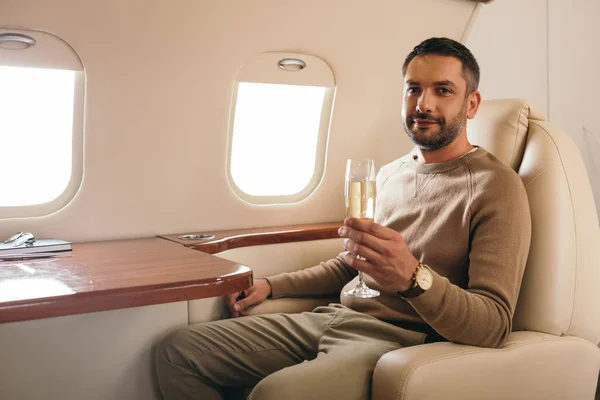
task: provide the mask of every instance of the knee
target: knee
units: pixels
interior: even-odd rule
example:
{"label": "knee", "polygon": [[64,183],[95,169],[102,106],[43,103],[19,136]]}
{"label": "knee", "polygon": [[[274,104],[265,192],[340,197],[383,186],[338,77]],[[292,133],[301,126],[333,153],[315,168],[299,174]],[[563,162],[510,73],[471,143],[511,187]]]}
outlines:
{"label": "knee", "polygon": [[157,365],[162,365],[166,364],[175,365],[181,365],[185,357],[186,349],[189,343],[189,331],[187,327],[181,328],[170,333],[159,341],[156,347],[155,352],[156,361]]}
{"label": "knee", "polygon": [[285,389],[285,385],[282,384],[277,380],[268,376],[263,379],[253,388],[251,393],[248,397],[248,400],[270,400],[290,398],[285,396],[281,391]]}

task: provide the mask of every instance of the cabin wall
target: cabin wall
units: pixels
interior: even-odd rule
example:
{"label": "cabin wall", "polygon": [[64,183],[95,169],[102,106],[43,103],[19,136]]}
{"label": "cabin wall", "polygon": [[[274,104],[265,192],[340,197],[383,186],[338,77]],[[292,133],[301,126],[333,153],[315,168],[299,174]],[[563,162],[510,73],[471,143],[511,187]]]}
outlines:
{"label": "cabin wall", "polygon": [[595,196],[597,209],[600,214],[600,162],[597,157],[600,152],[600,120],[594,117],[598,107],[597,95],[600,91],[600,55],[598,43],[600,36],[600,2],[596,0],[499,0],[481,8],[478,16],[465,43],[473,51],[482,68],[481,91],[484,98],[509,98],[520,97],[528,99],[546,111],[548,120],[568,133],[577,145],[583,157]]}
{"label": "cabin wall", "polygon": [[155,376],[154,348],[159,340],[172,330],[188,324],[188,302],[172,303],[35,320],[0,324],[0,344],[2,351],[0,366],[0,400],[49,399],[130,400],[137,399],[153,400],[161,398]]}
{"label": "cabin wall", "polygon": [[[412,47],[427,37],[443,35],[460,40],[477,5],[475,1],[405,0],[364,1],[346,0],[288,2],[276,0],[240,1],[181,0],[151,3],[142,0],[87,2],[76,0],[4,0],[0,2],[0,28],[45,30],[67,41],[80,56],[86,72],[84,176],[80,190],[67,206],[47,217],[0,220],[0,238],[18,231],[32,231],[39,237],[57,237],[74,241],[82,241],[151,236],[158,234],[194,232],[209,230],[320,222],[340,220],[344,217],[343,188],[345,162],[348,157],[374,157],[379,167],[405,154],[412,146],[403,131],[400,118],[402,95],[401,63]],[[236,197],[227,182],[226,159],[231,97],[235,75],[246,60],[267,50],[314,54],[327,62],[335,74],[336,88],[324,176],[316,191],[304,201],[288,205],[253,206]]]}

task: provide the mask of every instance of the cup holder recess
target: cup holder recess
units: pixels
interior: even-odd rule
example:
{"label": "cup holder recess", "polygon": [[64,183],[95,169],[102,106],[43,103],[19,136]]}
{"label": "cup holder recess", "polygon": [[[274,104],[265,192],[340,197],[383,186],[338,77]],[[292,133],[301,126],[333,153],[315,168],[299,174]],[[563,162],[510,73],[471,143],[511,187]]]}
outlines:
{"label": "cup holder recess", "polygon": [[186,240],[205,240],[214,239],[215,237],[214,235],[204,234],[185,234],[187,235],[182,235],[178,237],[179,239]]}

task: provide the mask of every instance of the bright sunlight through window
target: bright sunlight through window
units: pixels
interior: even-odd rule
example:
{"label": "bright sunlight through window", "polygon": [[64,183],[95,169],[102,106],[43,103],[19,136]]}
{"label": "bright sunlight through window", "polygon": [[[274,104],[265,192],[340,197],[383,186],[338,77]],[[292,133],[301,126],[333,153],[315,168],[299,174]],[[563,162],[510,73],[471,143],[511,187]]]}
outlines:
{"label": "bright sunlight through window", "polygon": [[2,172],[2,190],[0,190],[0,206],[26,206],[40,204],[54,200],[65,190],[71,177],[73,122],[75,87],[75,71],[0,66],[0,168]]}
{"label": "bright sunlight through window", "polygon": [[231,155],[231,177],[240,190],[252,196],[271,196],[292,195],[300,192],[309,184],[314,173],[322,109],[326,87],[239,82],[235,111]]}

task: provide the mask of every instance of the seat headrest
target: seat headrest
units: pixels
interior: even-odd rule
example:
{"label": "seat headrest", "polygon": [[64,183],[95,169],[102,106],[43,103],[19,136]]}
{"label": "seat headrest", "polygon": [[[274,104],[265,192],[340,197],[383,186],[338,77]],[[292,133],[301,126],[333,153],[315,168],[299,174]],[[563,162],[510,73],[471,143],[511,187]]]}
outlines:
{"label": "seat headrest", "polygon": [[529,120],[545,120],[544,114],[525,100],[521,99],[495,99],[482,102],[475,118],[467,122],[467,135],[470,143],[480,146],[517,171],[522,159],[529,126]]}

